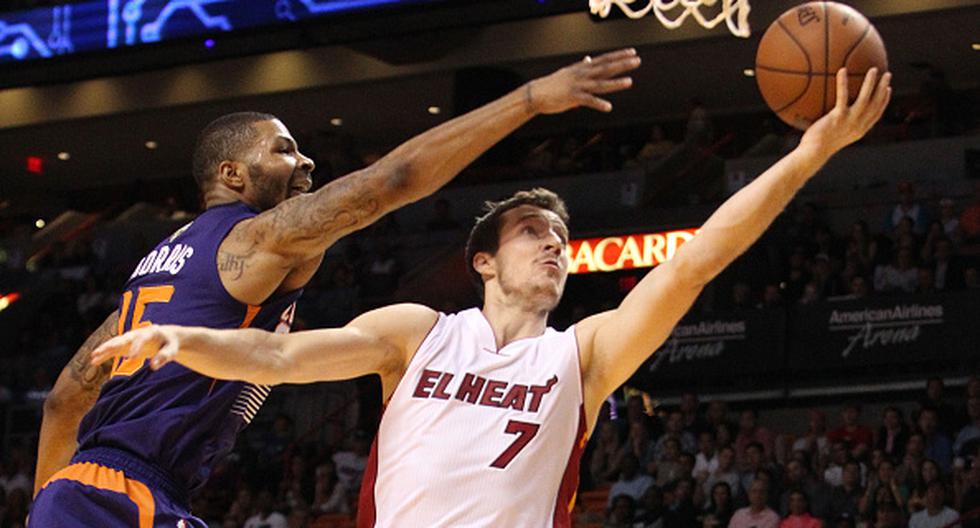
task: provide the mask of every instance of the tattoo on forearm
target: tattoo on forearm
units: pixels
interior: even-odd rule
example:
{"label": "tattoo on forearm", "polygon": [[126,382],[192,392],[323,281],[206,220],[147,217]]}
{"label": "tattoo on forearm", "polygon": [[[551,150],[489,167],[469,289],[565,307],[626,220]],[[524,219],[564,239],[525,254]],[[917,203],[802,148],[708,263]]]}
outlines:
{"label": "tattoo on forearm", "polygon": [[239,254],[221,251],[218,254],[218,268],[219,272],[226,274],[225,279],[234,281],[240,279],[249,264],[249,259],[255,252],[251,252],[244,254]]}
{"label": "tattoo on forearm", "polygon": [[[278,244],[284,244],[317,240],[334,239],[367,224],[377,218],[383,208],[378,189],[385,183],[370,181],[381,176],[370,172],[366,172],[343,178],[332,183],[317,193],[295,198],[283,203],[268,212],[271,216],[270,233]],[[394,183],[404,178],[403,174],[387,175]],[[388,185],[399,185],[388,181]]]}
{"label": "tattoo on forearm", "polygon": [[109,376],[111,369],[111,360],[99,365],[90,365],[91,353],[102,343],[115,336],[116,332],[117,315],[115,314],[107,319],[98,329],[89,336],[69,363],[68,368],[73,379],[86,391],[98,392],[105,381]]}

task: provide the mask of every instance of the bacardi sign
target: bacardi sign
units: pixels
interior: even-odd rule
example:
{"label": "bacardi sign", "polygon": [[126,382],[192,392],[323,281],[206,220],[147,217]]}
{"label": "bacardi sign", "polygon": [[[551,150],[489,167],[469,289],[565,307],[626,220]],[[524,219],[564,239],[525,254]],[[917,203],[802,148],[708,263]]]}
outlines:
{"label": "bacardi sign", "polygon": [[697,229],[683,229],[657,233],[624,235],[569,241],[569,272],[573,274],[580,273],[603,272],[640,268],[648,268],[670,260],[680,246],[694,237]]}

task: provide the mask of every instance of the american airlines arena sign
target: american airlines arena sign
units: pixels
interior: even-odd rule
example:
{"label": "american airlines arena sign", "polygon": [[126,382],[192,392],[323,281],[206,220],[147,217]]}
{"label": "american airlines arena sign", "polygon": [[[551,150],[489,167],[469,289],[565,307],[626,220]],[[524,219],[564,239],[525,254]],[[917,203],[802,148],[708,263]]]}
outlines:
{"label": "american airlines arena sign", "polygon": [[569,241],[569,273],[576,274],[617,271],[621,270],[653,267],[671,259],[679,248],[694,237],[698,229],[691,228],[655,233],[622,235],[597,238],[575,240]]}

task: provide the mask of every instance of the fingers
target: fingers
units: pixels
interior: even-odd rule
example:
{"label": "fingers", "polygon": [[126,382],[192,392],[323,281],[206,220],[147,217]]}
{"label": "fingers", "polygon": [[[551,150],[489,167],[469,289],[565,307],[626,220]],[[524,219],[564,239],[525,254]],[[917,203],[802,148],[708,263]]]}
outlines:
{"label": "fingers", "polygon": [[93,365],[100,365],[106,361],[126,354],[130,349],[132,338],[132,334],[128,334],[115,337],[105,342],[95,349],[91,355],[90,362]]}
{"label": "fingers", "polygon": [[612,112],[612,104],[608,101],[591,94],[585,93],[580,96],[580,102],[581,106],[588,107],[604,113]]}
{"label": "fingers", "polygon": [[854,111],[858,113],[862,113],[869,103],[871,97],[878,80],[878,69],[873,67],[868,70],[866,74],[857,98],[853,106]]}
{"label": "fingers", "polygon": [[151,359],[150,363],[151,369],[156,370],[174,360],[178,348],[175,342],[169,340]]}
{"label": "fingers", "polygon": [[591,83],[586,87],[586,91],[593,94],[603,94],[621,91],[630,88],[633,83],[632,77],[620,77],[622,78],[603,80],[598,80]]}
{"label": "fingers", "polygon": [[836,78],[836,108],[841,109],[846,109],[849,100],[848,77],[846,68],[842,68],[837,71]]}
{"label": "fingers", "polygon": [[594,65],[602,65],[610,62],[614,62],[638,56],[635,48],[625,48],[623,49],[617,50],[600,55],[597,57],[591,57],[586,61]]}
{"label": "fingers", "polygon": [[583,63],[585,70],[585,76],[595,79],[607,79],[616,77],[626,72],[637,69],[641,64],[641,60],[638,56],[632,55],[613,60],[600,62],[599,59],[593,59],[591,62]]}
{"label": "fingers", "polygon": [[890,72],[886,72],[879,80],[871,103],[872,115],[872,123],[876,123],[881,118],[889,103],[892,91],[890,84],[892,76]]}

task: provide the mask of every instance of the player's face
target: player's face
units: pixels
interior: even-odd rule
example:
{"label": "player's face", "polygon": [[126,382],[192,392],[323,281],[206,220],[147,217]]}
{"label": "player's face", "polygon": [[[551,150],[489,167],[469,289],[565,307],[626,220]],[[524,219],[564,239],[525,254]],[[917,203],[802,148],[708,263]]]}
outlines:
{"label": "player's face", "polygon": [[296,142],[287,129],[279,120],[258,121],[252,125],[258,133],[258,140],[253,147],[247,160],[250,184],[247,188],[249,200],[261,210],[267,210],[287,199],[308,192],[312,186],[311,173],[315,167],[312,160],[299,152]]}
{"label": "player's face", "polygon": [[558,215],[551,211],[531,205],[523,205],[505,212],[501,218],[500,241],[498,251],[492,258],[494,270],[500,289],[508,296],[515,295],[530,301],[539,309],[550,311],[558,304],[566,281],[568,269],[567,250],[568,233],[565,225]]}

